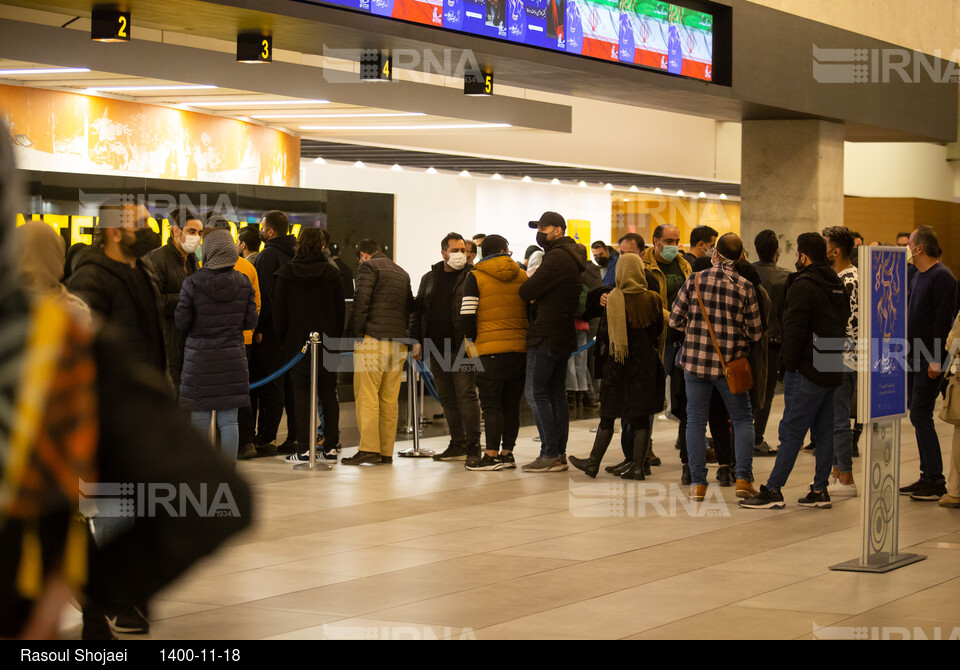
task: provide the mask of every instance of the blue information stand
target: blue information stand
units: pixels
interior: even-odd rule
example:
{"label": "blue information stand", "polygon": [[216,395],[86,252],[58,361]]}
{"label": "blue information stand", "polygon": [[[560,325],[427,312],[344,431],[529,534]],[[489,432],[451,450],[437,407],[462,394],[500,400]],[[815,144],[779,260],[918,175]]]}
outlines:
{"label": "blue information stand", "polygon": [[831,570],[883,573],[923,560],[925,555],[898,553],[899,477],[901,419],[907,415],[907,275],[906,248],[861,246],[859,253],[859,283],[858,400],[857,415],[865,427],[864,486],[862,491],[861,554],[859,558],[832,566]]}

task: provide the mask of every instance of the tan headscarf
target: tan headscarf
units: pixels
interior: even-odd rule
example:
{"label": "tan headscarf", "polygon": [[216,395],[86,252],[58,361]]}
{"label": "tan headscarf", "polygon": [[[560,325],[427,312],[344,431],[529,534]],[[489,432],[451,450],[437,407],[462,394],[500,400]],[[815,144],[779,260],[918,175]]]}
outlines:
{"label": "tan headscarf", "polygon": [[49,223],[38,221],[27,221],[24,225],[17,228],[14,233],[14,241],[21,286],[35,297],[52,295],[64,296],[67,292],[60,282],[63,277],[66,247],[64,240]]}
{"label": "tan headscarf", "polygon": [[616,287],[608,294],[606,310],[610,346],[616,362],[623,363],[629,355],[627,326],[638,328],[645,328],[653,323],[656,315],[661,311],[659,294],[648,290],[642,259],[636,254],[622,254],[617,261],[616,274]]}

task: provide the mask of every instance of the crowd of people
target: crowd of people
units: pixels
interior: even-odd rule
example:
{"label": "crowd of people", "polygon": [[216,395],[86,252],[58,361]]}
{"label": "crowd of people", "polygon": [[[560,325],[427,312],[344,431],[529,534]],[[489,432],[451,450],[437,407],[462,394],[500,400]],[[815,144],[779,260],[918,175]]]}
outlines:
{"label": "crowd of people", "polygon": [[[169,214],[169,240],[162,247],[144,205],[108,201],[100,210],[94,245],[67,249],[47,225],[33,222],[21,228],[20,280],[25,289],[55,295],[89,322],[102,325],[123,341],[137,367],[167,380],[167,395],[188,412],[197,438],[215,436],[226,462],[285,453],[290,462],[306,461],[314,440],[318,459],[350,466],[392,464],[403,363],[412,358],[431,372],[451,437],[436,461],[462,461],[471,472],[515,469],[522,397],[537,426],[538,454],[519,468],[528,473],[561,473],[571,466],[595,479],[620,422],[622,460],[605,470],[626,480],[645,480],[663,460],[655,455],[652,437],[655,417],[666,410],[677,419],[681,480],[693,501],[706,498],[709,461],[717,462],[716,483],[733,488],[744,509],[783,508],[785,487],[809,431],[816,465],[812,483],[798,505],[829,509],[832,497],[858,495],[852,469],[861,427],[856,421],[858,306],[857,234],[838,226],[798,235],[794,273],[780,267],[780,238],[767,229],[754,238],[754,263],[739,235],[701,226],[693,230],[685,253],[676,225],[655,227],[649,247],[639,233],[626,233],[615,248],[599,240],[588,248],[567,235],[565,218],[552,211],[529,223],[536,240],[517,261],[504,236],[447,234],[440,241],[440,260],[421,277],[415,294],[409,274],[368,238],[355,245],[358,267],[354,280],[325,229],[304,225],[294,237],[285,213],[273,210],[235,234],[222,215],[181,208]],[[904,236],[910,259],[908,334],[918,353],[909,374],[909,407],[920,454],[921,478],[899,490],[914,499],[960,508],[960,478],[954,453],[948,489],[932,412],[946,372],[948,334],[954,322],[957,282],[945,264],[934,229],[924,226]],[[351,357],[359,442],[356,454],[341,457],[338,374],[343,357]],[[111,610],[113,630],[145,631],[145,601],[104,603],[92,598],[84,616],[98,622]],[[570,422],[595,408],[599,417],[593,448],[586,457],[567,456]],[[316,331],[324,351],[313,400],[309,356],[277,376]],[[772,401],[781,378],[785,400],[776,448],[765,440]],[[754,457],[776,458],[767,482],[755,488]],[[275,444],[283,415],[287,417],[287,439]],[[319,434],[310,435],[311,413],[318,413]],[[267,381],[251,392],[251,378]]]}

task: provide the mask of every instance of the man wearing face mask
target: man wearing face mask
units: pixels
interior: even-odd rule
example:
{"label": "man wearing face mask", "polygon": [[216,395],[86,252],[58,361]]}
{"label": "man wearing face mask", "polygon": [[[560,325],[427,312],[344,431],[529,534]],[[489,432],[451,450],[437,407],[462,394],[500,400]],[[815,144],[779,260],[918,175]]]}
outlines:
{"label": "man wearing face mask", "polygon": [[602,241],[599,240],[592,243],[591,250],[595,263],[599,266],[603,274],[603,285],[612,289],[615,285],[615,280],[616,266],[619,255],[617,251]]}
{"label": "man wearing face mask", "polygon": [[197,213],[188,208],[175,208],[168,216],[170,234],[167,244],[146,254],[144,258],[151,266],[155,275],[160,296],[159,303],[163,318],[163,332],[165,340],[168,370],[175,388],[179,389],[182,370],[185,341],[183,333],[176,327],[174,316],[180,293],[185,278],[199,269],[195,253],[199,247],[203,225]]}
{"label": "man wearing face mask", "polygon": [[782,323],[782,354],[784,370],[784,411],[779,428],[780,444],[773,469],[766,483],[755,497],[740,502],[741,507],[755,509],[781,509],[786,506],[781,491],[793,469],[805,435],[809,430],[821,438],[815,441],[815,472],[809,493],[797,501],[801,507],[830,508],[832,504],[827,489],[834,454],[833,441],[829,437],[834,429],[834,395],[842,380],[844,367],[843,356],[850,310],[850,301],[842,281],[828,263],[826,239],[815,233],[803,233],[797,239],[797,273],[790,276]]}
{"label": "man wearing face mask", "polygon": [[446,450],[434,456],[434,460],[442,461],[465,460],[468,468],[480,463],[480,411],[475,382],[475,373],[472,369],[461,371],[461,363],[468,363],[464,348],[464,336],[459,320],[466,277],[473,268],[467,259],[465,239],[459,234],[451,232],[441,240],[441,255],[443,260],[433,265],[421,280],[410,319],[410,336],[414,340],[413,355],[418,361],[425,354],[436,384],[442,407],[450,432],[450,442]]}
{"label": "man wearing face mask", "polygon": [[540,268],[519,289],[519,298],[531,304],[527,337],[527,363],[525,394],[534,416],[541,440],[541,452],[537,459],[521,468],[528,472],[558,472],[567,470],[566,451],[569,428],[569,410],[565,389],[567,360],[577,347],[574,321],[578,308],[582,286],[581,277],[586,265],[575,241],[566,235],[566,221],[557,212],[545,212],[538,221],[532,221],[527,225],[537,230],[536,242],[545,252]]}
{"label": "man wearing face mask", "polygon": [[690,237],[690,251],[682,255],[688,262],[692,266],[697,259],[703,257],[712,258],[718,236],[718,232],[709,226],[704,225],[695,227],[691,232]]}
{"label": "man wearing face mask", "polygon": [[97,315],[117,331],[136,359],[167,375],[166,353],[156,280],[151,266],[142,259],[149,252],[159,247],[160,237],[149,225],[149,213],[143,204],[132,204],[132,198],[115,198],[107,201],[100,208],[97,224],[97,244],[81,253],[76,260],[75,270],[68,284],[68,290],[83,299]]}

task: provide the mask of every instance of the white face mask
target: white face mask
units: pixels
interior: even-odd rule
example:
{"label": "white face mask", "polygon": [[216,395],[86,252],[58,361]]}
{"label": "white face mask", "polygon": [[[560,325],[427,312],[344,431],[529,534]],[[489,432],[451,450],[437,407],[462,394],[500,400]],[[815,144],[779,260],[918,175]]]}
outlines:
{"label": "white face mask", "polygon": [[449,254],[448,260],[446,261],[449,266],[455,270],[459,270],[466,266],[466,255],[462,252],[454,252]]}
{"label": "white face mask", "polygon": [[189,254],[195,252],[199,246],[201,239],[199,235],[185,235],[180,238],[180,243],[184,251]]}

